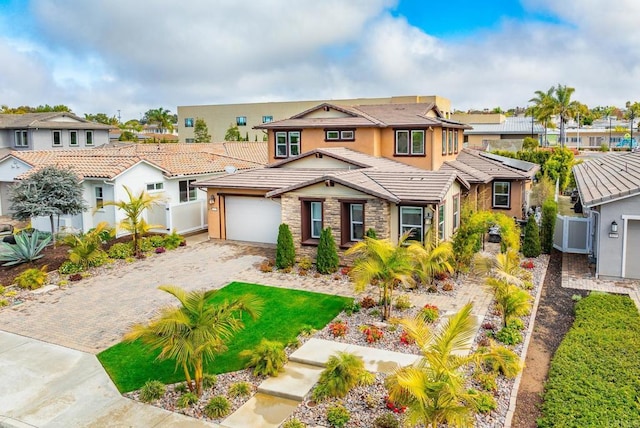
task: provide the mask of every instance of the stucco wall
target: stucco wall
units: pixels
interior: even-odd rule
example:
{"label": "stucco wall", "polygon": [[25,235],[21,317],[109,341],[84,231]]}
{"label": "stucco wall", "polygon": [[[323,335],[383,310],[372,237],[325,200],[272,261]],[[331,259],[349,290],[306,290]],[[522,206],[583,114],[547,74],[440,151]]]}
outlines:
{"label": "stucco wall", "polygon": [[[597,270],[598,274],[602,276],[617,277],[622,277],[623,239],[625,232],[623,215],[640,215],[640,196],[637,196],[606,204],[600,206],[600,225],[598,236],[600,243],[598,251]],[[614,220],[618,225],[618,232],[617,237],[610,237],[610,225]],[[640,243],[627,241],[627,245],[640,245]],[[638,263],[638,260],[627,260],[626,263]]]}

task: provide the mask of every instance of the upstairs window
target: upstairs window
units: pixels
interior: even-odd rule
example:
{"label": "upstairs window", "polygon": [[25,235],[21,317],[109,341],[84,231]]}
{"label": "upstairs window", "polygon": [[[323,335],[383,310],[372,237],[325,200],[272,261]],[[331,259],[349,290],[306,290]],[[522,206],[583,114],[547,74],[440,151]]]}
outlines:
{"label": "upstairs window", "polygon": [[194,118],[185,118],[185,127],[189,128],[190,127],[194,127]]}
{"label": "upstairs window", "polygon": [[442,155],[446,155],[447,153],[447,130],[443,128],[442,131]]}
{"label": "upstairs window", "polygon": [[15,146],[18,147],[28,147],[28,131],[26,130],[18,130],[16,131],[15,132]]}
{"label": "upstairs window", "polygon": [[158,182],[156,183],[150,183],[146,185],[146,187],[147,191],[152,192],[157,191],[161,191],[164,189],[164,185],[163,182]]}
{"label": "upstairs window", "polygon": [[55,147],[62,146],[62,144],[61,131],[57,130],[53,131],[52,132],[52,145]]}
{"label": "upstairs window", "polygon": [[300,131],[279,131],[275,133],[275,158],[285,158],[299,155],[301,147],[300,135],[301,135]]}
{"label": "upstairs window", "polygon": [[273,122],[273,116],[262,116],[262,123],[268,123]]}
{"label": "upstairs window", "polygon": [[396,143],[395,147],[396,151],[396,155],[425,155],[424,130],[396,130]]}
{"label": "upstairs window", "polygon": [[70,141],[69,145],[72,146],[78,146],[78,132],[76,131],[69,131]]}
{"label": "upstairs window", "polygon": [[85,134],[85,142],[87,146],[92,146],[93,144],[93,131],[86,131]]}
{"label": "upstairs window", "polygon": [[355,136],[355,130],[325,130],[325,141],[353,141]]}
{"label": "upstairs window", "polygon": [[197,198],[197,189],[189,186],[197,180],[193,179],[190,180],[183,180],[179,181],[179,197],[180,203],[188,202],[191,201],[195,201]]}
{"label": "upstairs window", "polygon": [[455,130],[454,135],[454,153],[456,153],[457,154],[459,150],[459,130]]}
{"label": "upstairs window", "polygon": [[453,130],[449,130],[448,147],[448,152],[449,154],[453,154],[453,134],[454,134]]}
{"label": "upstairs window", "polygon": [[247,120],[246,116],[240,116],[236,117],[236,125],[239,126],[246,126],[247,122]]}

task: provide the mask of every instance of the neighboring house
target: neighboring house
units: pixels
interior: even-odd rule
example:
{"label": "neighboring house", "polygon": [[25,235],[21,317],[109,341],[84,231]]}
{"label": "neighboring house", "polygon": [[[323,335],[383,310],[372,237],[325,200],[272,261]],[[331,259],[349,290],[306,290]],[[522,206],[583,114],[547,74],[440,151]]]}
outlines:
{"label": "neighboring house", "polygon": [[522,147],[522,142],[525,137],[532,137],[541,142],[545,133],[544,127],[538,123],[534,121],[532,117],[506,117],[505,115],[497,113],[483,114],[454,113],[451,118],[463,123],[468,124],[473,128],[466,129],[464,133],[464,147],[480,150],[489,150],[488,145],[508,146],[513,145]]}
{"label": "neighboring house", "polygon": [[410,96],[398,96],[382,98],[367,98],[327,100],[274,102],[210,105],[178,106],[178,121],[177,128],[180,142],[194,142],[195,119],[200,118],[204,120],[212,137],[212,141],[223,141],[227,130],[231,126],[237,126],[242,137],[248,136],[249,141],[263,141],[264,133],[256,126],[288,118],[300,112],[314,107],[323,103],[330,103],[335,105],[346,106],[373,104],[435,103],[444,116],[448,118],[451,111],[451,100],[435,95],[430,96],[412,95]]}
{"label": "neighboring house", "polygon": [[[15,151],[0,158],[0,210],[3,215],[10,214],[9,189],[14,180],[26,177],[30,172],[46,166],[53,165],[72,169],[81,179],[85,200],[91,208],[80,215],[62,219],[62,225],[86,232],[102,220],[115,226],[124,216],[112,206],[104,206],[105,201],[129,200],[122,186],[127,186],[136,194],[143,190],[163,196],[162,203],[145,214],[149,223],[162,225],[165,231],[176,230],[180,233],[206,228],[207,212],[207,198],[205,193],[191,186],[193,182],[232,171],[261,167],[266,157],[266,143],[233,143],[203,144],[127,144],[110,147],[81,150],[47,151]],[[48,222],[34,218],[34,227],[49,230]]]}
{"label": "neighboring house", "polygon": [[0,114],[0,147],[9,148],[16,150],[54,150],[77,149],[96,147],[109,143],[109,130],[111,126],[88,121],[68,112],[51,112],[48,113]]}
{"label": "neighboring house", "polygon": [[379,238],[390,238],[395,242],[403,232],[411,230],[415,239],[421,240],[433,221],[440,239],[449,239],[459,226],[462,193],[468,190],[469,184],[453,172],[428,171],[385,158],[370,155],[347,148],[333,147],[329,148],[316,148],[271,164],[266,167],[196,182],[195,186],[207,189],[210,204],[209,217],[209,236],[213,238],[270,243],[276,243],[279,224],[289,224],[299,254],[314,255],[322,228],[331,227],[337,244],[342,251],[361,239],[369,228],[373,228]]}
{"label": "neighboring house", "polygon": [[467,199],[476,210],[490,210],[503,213],[511,217],[523,218],[523,213],[529,208],[529,199],[534,177],[541,167],[537,164],[470,149],[463,149],[455,160],[445,162],[440,171],[456,172],[471,185]]}
{"label": "neighboring house", "polygon": [[448,120],[434,103],[390,104],[347,106],[324,103],[289,118],[256,126],[268,132],[269,163],[296,156],[315,149],[337,147],[347,147],[353,150],[373,156],[387,158],[426,170],[437,170],[446,160],[453,160],[462,148],[463,130],[471,128],[461,123]]}
{"label": "neighboring house", "polygon": [[591,253],[595,260],[597,277],[640,279],[640,197],[640,152],[619,154],[615,153],[586,161],[573,167],[574,176],[585,215],[591,217]]}

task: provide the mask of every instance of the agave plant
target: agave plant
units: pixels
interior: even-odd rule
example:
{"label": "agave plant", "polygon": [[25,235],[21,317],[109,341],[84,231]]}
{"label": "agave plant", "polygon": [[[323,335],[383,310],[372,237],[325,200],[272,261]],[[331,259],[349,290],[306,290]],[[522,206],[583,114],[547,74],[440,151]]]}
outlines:
{"label": "agave plant", "polygon": [[15,234],[15,244],[9,244],[4,242],[0,242],[0,262],[5,262],[1,266],[11,266],[36,260],[44,256],[41,253],[51,240],[51,236],[48,235],[41,238],[39,231],[35,230],[32,234],[24,233]]}

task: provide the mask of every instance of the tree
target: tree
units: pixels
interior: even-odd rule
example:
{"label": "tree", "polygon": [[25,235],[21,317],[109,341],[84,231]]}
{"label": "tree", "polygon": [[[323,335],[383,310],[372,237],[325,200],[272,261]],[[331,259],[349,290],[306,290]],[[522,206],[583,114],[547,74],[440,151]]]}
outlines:
{"label": "tree", "polygon": [[65,105],[59,105],[51,106],[47,104],[45,105],[40,105],[36,107],[25,106],[21,106],[14,108],[12,108],[6,105],[2,105],[0,109],[0,113],[5,114],[17,114],[34,113],[57,112],[67,112],[72,113],[71,109]]}
{"label": "tree", "polygon": [[207,125],[204,119],[200,118],[196,118],[194,132],[195,139],[195,143],[207,143],[211,142],[211,136],[209,133]]}
{"label": "tree", "polygon": [[126,130],[134,132],[138,132],[142,131],[143,127],[139,120],[133,119],[132,120],[128,120],[127,122],[120,126],[120,128]]}
{"label": "tree", "polygon": [[524,232],[524,241],[522,247],[522,252],[525,257],[538,257],[541,252],[540,235],[538,225],[533,215],[530,215],[527,221]]}
{"label": "tree", "polygon": [[110,117],[108,116],[104,113],[99,113],[95,114],[86,114],[84,115],[87,120],[108,125],[118,126],[120,124],[118,120],[115,116]]}
{"label": "tree", "polygon": [[117,139],[120,141],[138,141],[138,136],[134,133],[130,131],[126,130],[121,132],[120,137]]}
{"label": "tree", "polygon": [[160,107],[156,109],[151,109],[146,112],[144,118],[144,122],[151,124],[157,124],[161,133],[164,133],[165,130],[173,131],[174,127],[173,125],[174,121],[173,115],[171,115],[169,110]]}
{"label": "tree", "polygon": [[486,282],[494,291],[495,298],[497,306],[502,314],[503,327],[507,326],[510,319],[528,314],[531,309],[531,295],[523,289],[504,280],[492,277],[488,277]]}
{"label": "tree", "polygon": [[232,301],[219,304],[213,304],[209,302],[218,290],[197,290],[188,292],[178,286],[164,285],[158,288],[172,295],[179,301],[181,306],[163,308],[158,316],[147,324],[135,324],[125,336],[126,342],[140,339],[152,349],[161,351],[157,358],[163,360],[168,359],[176,361],[176,368],[183,368],[188,388],[199,396],[202,392],[202,382],[205,364],[212,362],[215,356],[227,350],[225,342],[244,327],[241,314],[246,313],[254,319],[258,317],[262,308],[262,302],[254,296],[246,295]]}
{"label": "tree", "polygon": [[339,259],[331,228],[329,227],[323,229],[320,235],[317,249],[316,266],[318,272],[324,274],[333,273],[337,271],[339,263]]}
{"label": "tree", "polygon": [[553,242],[556,218],[558,210],[557,204],[551,197],[543,203],[542,207],[541,230],[541,248],[543,253],[550,254],[553,248]]}
{"label": "tree", "polygon": [[242,141],[242,136],[241,138],[240,132],[237,125],[230,125],[225,134],[224,139],[226,141]]}
{"label": "tree", "polygon": [[517,355],[503,347],[492,346],[469,353],[476,330],[475,323],[472,313],[472,304],[468,303],[454,315],[445,321],[439,329],[435,330],[421,317],[400,320],[399,323],[420,348],[423,356],[417,364],[399,368],[385,380],[390,399],[397,404],[401,404],[407,407],[406,417],[409,425],[414,426],[419,424],[433,428],[445,423],[449,426],[466,427],[473,427],[473,416],[478,406],[476,393],[468,389],[466,376],[473,364],[491,363],[492,369],[515,375],[522,369]]}
{"label": "tree", "polygon": [[453,274],[455,270],[452,263],[454,259],[453,247],[450,242],[439,241],[433,231],[433,227],[431,227],[425,236],[424,243],[416,242],[409,243],[411,247],[408,251],[415,257],[416,267],[416,273],[421,281],[432,284],[434,279],[437,275],[446,273]]}
{"label": "tree", "polygon": [[[63,169],[53,166],[47,166],[34,172],[11,188],[10,193],[10,200],[13,218],[24,221],[39,216],[48,216],[50,220],[51,230],[54,246],[56,232],[59,227],[59,220],[61,215],[77,215],[89,208],[83,198],[83,188],[76,174],[68,169]],[[58,228],[54,227],[54,216],[57,216]]]}
{"label": "tree", "polygon": [[381,300],[383,307],[382,319],[386,321],[390,316],[393,289],[401,284],[407,286],[415,284],[413,276],[415,268],[415,258],[411,251],[412,247],[405,245],[409,236],[408,231],[400,238],[398,243],[394,244],[388,239],[380,240],[366,237],[348,250],[345,255],[355,255],[354,264],[350,274],[355,284],[356,291],[361,292],[367,285],[375,283],[379,287]]}
{"label": "tree", "polygon": [[288,225],[283,222],[279,227],[278,237],[277,238],[276,257],[275,264],[277,269],[284,269],[292,267],[295,262],[295,248],[291,231]]}
{"label": "tree", "polygon": [[558,180],[559,187],[559,191],[562,192],[566,189],[571,179],[570,177],[572,173],[572,168],[575,164],[575,158],[572,151],[563,147],[556,147],[549,158],[544,165],[544,175],[550,179],[554,183]]}
{"label": "tree", "polygon": [[104,202],[104,206],[114,206],[125,212],[125,218],[120,222],[119,227],[124,230],[130,232],[132,236],[135,257],[142,257],[140,246],[140,237],[151,229],[161,227],[160,225],[151,225],[146,222],[142,215],[145,210],[155,205],[162,200],[162,195],[151,195],[143,189],[138,195],[134,195],[127,186],[123,186],[128,196],[129,201],[108,201]]}
{"label": "tree", "polygon": [[537,139],[535,138],[529,137],[525,137],[523,140],[523,150],[527,150],[529,151],[536,150],[538,147],[539,143]]}

